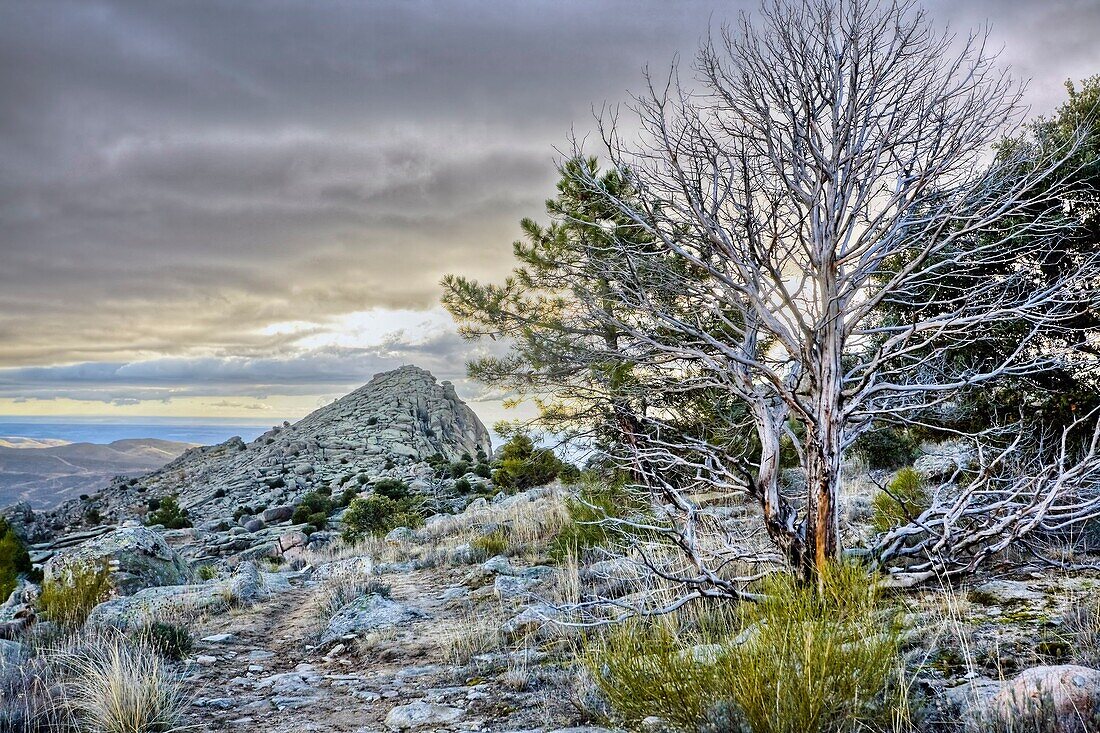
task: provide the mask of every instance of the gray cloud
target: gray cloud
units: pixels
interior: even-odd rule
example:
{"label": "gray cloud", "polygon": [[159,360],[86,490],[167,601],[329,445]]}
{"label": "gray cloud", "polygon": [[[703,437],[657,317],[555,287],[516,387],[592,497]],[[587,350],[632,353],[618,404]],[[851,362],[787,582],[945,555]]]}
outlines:
{"label": "gray cloud", "polygon": [[[0,384],[7,396],[42,394],[46,387],[89,396],[123,388],[148,397],[174,388],[233,396],[252,385],[291,390],[362,381],[362,375],[401,358],[444,361],[453,375],[466,347],[452,342],[439,351],[302,352],[293,336],[260,334],[265,326],[286,320],[316,321],[371,307],[428,308],[435,302],[440,274],[452,271],[488,278],[505,273],[519,217],[538,214],[553,185],[554,146],[590,129],[590,105],[627,100],[644,63],[665,66],[677,52],[689,59],[708,28],[756,2],[699,0],[381,0],[369,3],[268,0],[165,2],[94,0],[0,0],[0,344]],[[929,2],[932,16],[960,31],[989,20],[1007,62],[1032,81],[1028,98],[1040,112],[1058,104],[1063,79],[1100,73],[1100,4],[1088,0],[952,2]]]}

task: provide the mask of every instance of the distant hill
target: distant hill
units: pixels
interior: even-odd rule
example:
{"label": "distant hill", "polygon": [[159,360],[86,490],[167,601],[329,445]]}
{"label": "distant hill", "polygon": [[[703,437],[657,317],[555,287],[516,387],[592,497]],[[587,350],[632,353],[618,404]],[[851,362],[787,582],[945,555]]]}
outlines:
{"label": "distant hill", "polygon": [[83,494],[91,494],[106,487],[115,476],[137,476],[157,469],[181,455],[191,444],[155,439],[125,439],[106,444],[78,443],[56,444],[57,441],[19,439],[14,437],[0,438],[0,506],[26,500],[36,508],[48,508]]}

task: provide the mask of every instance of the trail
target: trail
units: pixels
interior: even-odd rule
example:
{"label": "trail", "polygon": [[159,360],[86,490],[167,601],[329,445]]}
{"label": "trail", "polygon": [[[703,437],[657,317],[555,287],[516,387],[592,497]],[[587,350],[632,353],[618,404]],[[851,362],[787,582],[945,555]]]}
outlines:
{"label": "trail", "polygon": [[[309,648],[320,624],[314,604],[317,586],[298,580],[251,606],[206,619],[194,631],[196,642],[191,656],[198,659],[186,681],[193,698],[184,722],[199,731],[262,730],[266,733],[299,733],[306,731],[365,733],[389,731],[382,722],[394,707],[420,701],[462,709],[462,718],[449,726],[428,725],[417,730],[473,730],[496,731],[545,730],[578,724],[577,715],[560,690],[535,683],[525,687],[508,678],[506,662],[493,659],[473,670],[450,663],[446,656],[446,640],[472,611],[470,598],[457,598],[469,568],[439,568],[380,576],[392,599],[419,610],[424,616],[360,644],[352,644],[336,655]],[[221,634],[231,634],[227,640],[200,641]]]}

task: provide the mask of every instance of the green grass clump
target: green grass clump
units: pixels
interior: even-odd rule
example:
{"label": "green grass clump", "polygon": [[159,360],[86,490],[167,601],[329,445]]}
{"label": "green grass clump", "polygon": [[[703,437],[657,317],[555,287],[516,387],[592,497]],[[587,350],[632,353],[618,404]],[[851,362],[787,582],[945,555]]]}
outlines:
{"label": "green grass clump", "polygon": [[487,534],[479,537],[471,541],[471,547],[480,558],[486,559],[500,555],[506,554],[509,548],[508,534],[506,530],[502,529],[497,529]]}
{"label": "green grass clump", "polygon": [[550,557],[559,562],[569,556],[580,557],[587,549],[612,546],[617,538],[621,539],[623,528],[616,526],[613,520],[621,519],[633,514],[647,514],[649,509],[644,499],[633,493],[620,483],[609,483],[593,476],[583,476],[581,489],[577,496],[565,500],[570,519],[550,544]]}
{"label": "green grass clump", "polygon": [[189,653],[193,645],[193,639],[191,633],[186,627],[174,624],[161,622],[154,622],[139,633],[141,640],[147,642],[149,646],[168,659],[181,660]]}
{"label": "green grass clump", "polygon": [[61,577],[50,578],[44,581],[39,598],[39,606],[44,617],[66,630],[76,629],[82,626],[93,608],[108,598],[110,590],[110,572],[107,562],[96,565],[88,564],[75,565],[64,572]]}
{"label": "green grass clump", "polygon": [[888,609],[884,608],[873,583],[859,567],[837,566],[826,574],[822,591],[784,574],[766,579],[759,588],[764,600],[744,607],[738,622],[728,625],[713,624],[687,631],[671,621],[633,620],[615,628],[589,651],[586,664],[615,711],[628,724],[636,724],[648,716],[660,716],[681,730],[729,730],[756,733],[837,733],[860,730],[903,730],[908,717],[899,680],[899,632]]}
{"label": "green grass clump", "polygon": [[196,573],[198,580],[203,581],[207,581],[218,577],[218,572],[217,567],[211,564],[202,564],[197,568]]}
{"label": "green grass clump", "polygon": [[885,532],[906,523],[912,518],[917,516],[929,506],[930,498],[921,475],[911,467],[900,469],[884,490],[876,495],[872,501],[873,516],[872,525],[876,531]]}
{"label": "green grass clump", "polygon": [[27,550],[15,532],[4,519],[0,517],[0,602],[5,601],[15,588],[19,576],[30,573],[32,569],[32,564]]}

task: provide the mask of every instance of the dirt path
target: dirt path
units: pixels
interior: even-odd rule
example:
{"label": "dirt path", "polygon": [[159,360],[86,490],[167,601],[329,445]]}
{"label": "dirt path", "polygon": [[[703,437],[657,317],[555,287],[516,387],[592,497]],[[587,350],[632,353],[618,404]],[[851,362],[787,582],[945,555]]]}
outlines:
{"label": "dirt path", "polygon": [[447,639],[473,614],[489,612],[495,602],[487,599],[486,588],[472,594],[462,583],[470,568],[441,568],[380,576],[392,599],[423,613],[418,619],[328,653],[308,647],[320,624],[312,600],[319,587],[298,579],[250,607],[209,618],[195,630],[196,643],[191,655],[196,660],[186,681],[194,698],[185,722],[200,731],[255,730],[273,733],[312,731],[366,733],[388,730],[382,722],[394,707],[420,702],[461,711],[459,719],[445,724],[428,724],[418,730],[477,730],[492,731],[547,730],[579,723],[566,695],[540,671],[517,677],[515,664],[509,662],[518,652],[509,649],[460,667],[447,657]]}

